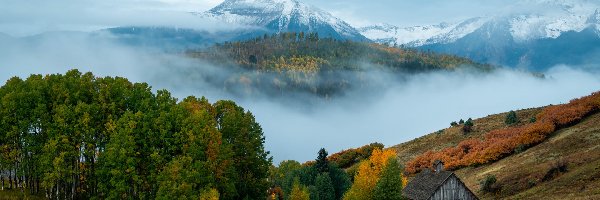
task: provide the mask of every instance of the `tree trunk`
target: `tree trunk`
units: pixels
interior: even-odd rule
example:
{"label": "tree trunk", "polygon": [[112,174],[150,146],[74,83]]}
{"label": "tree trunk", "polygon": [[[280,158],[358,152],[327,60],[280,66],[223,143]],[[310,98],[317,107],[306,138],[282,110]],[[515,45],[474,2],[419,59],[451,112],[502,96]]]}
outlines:
{"label": "tree trunk", "polygon": [[36,184],[35,191],[36,194],[39,193],[40,188],[39,177],[36,176],[36,181],[35,179],[36,183],[34,184]]}
{"label": "tree trunk", "polygon": [[18,166],[18,162],[15,162],[15,167],[14,178],[13,178],[15,185],[15,189],[18,189],[19,187],[19,182],[17,174],[18,172],[19,167]]}
{"label": "tree trunk", "polygon": [[56,183],[56,187],[55,185],[56,188],[53,194],[54,198],[53,196],[53,199],[59,199],[60,195],[59,197],[60,189],[60,183],[58,180]]}
{"label": "tree trunk", "polygon": [[8,188],[9,190],[12,189],[12,170],[9,170],[9,175],[8,176],[9,180],[8,183],[9,181]]}

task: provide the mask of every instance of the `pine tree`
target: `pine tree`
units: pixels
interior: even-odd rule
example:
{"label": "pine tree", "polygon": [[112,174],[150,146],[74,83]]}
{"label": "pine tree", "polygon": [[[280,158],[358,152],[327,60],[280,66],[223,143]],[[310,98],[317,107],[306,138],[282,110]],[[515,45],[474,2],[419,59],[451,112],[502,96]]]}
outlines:
{"label": "pine tree", "polygon": [[399,200],[403,199],[402,195],[403,183],[402,174],[401,176],[402,171],[397,159],[392,158],[388,160],[388,161],[382,173],[380,178],[375,187],[373,195],[374,200]]}
{"label": "pine tree", "polygon": [[324,148],[321,148],[318,153],[318,156],[316,162],[315,167],[319,173],[329,172],[329,163],[327,160],[328,153],[327,152]]}
{"label": "pine tree", "polygon": [[473,125],[474,125],[471,118],[470,118],[464,123],[463,128],[462,128],[465,133],[471,132],[472,130]]}
{"label": "pine tree", "polygon": [[329,173],[321,173],[316,177],[316,181],[315,185],[316,189],[316,195],[317,199],[315,200],[335,200],[335,189],[334,189],[332,181],[329,175]]}

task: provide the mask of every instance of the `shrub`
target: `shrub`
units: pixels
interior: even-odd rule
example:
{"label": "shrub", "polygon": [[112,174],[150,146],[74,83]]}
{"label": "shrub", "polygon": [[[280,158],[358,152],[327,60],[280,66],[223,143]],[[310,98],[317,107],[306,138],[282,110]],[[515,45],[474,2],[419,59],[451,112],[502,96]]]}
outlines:
{"label": "shrub", "polygon": [[505,124],[510,125],[511,125],[515,124],[519,122],[516,112],[511,110],[506,116],[505,120]]}
{"label": "shrub", "polygon": [[450,123],[451,127],[458,126],[458,123],[455,121],[454,121]]}
{"label": "shrub", "polygon": [[487,175],[485,179],[480,182],[480,190],[485,193],[491,192],[495,192],[496,190],[496,188],[494,186],[497,180],[495,175]]}
{"label": "shrub", "polygon": [[532,188],[533,187],[537,184],[535,180],[531,179],[529,179],[527,185],[528,188]]}
{"label": "shrub", "polygon": [[537,117],[531,117],[529,120],[530,123],[535,123],[537,121],[536,118]]}
{"label": "shrub", "polygon": [[527,147],[525,145],[521,144],[517,146],[514,151],[516,154],[520,153],[526,150]]}

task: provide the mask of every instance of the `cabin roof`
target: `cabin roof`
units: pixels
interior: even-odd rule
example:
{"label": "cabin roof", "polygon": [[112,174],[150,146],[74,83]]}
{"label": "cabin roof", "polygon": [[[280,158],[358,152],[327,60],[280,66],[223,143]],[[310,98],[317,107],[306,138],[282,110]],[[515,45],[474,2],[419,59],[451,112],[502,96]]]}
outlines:
{"label": "cabin roof", "polygon": [[450,176],[455,173],[448,171],[441,171],[439,172],[424,172],[420,173],[410,181],[407,185],[403,190],[404,195],[410,199],[420,200],[421,199],[427,199],[432,196],[435,192]]}

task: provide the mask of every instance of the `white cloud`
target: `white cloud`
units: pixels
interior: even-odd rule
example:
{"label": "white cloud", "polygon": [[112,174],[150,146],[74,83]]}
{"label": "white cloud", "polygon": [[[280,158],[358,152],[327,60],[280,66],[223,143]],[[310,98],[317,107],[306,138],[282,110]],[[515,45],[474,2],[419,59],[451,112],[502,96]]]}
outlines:
{"label": "white cloud", "polygon": [[140,26],[165,26],[210,29],[228,29],[228,25],[205,20],[188,12],[201,12],[211,8],[221,2],[212,0],[193,1],[189,0],[105,0],[101,1],[89,0],[59,0],[55,1],[37,0],[2,0],[2,6],[0,6],[0,31],[15,36],[21,36],[32,35],[52,31],[91,31],[110,27],[135,25]]}
{"label": "white cloud", "polygon": [[359,93],[320,107],[309,113],[271,102],[240,102],[253,112],[263,127],[267,137],[267,146],[274,153],[276,161],[291,159],[305,161],[314,159],[318,149],[324,147],[331,153],[350,148],[354,148],[373,142],[380,142],[389,147],[447,127],[453,121],[470,118],[478,118],[506,111],[568,102],[570,99],[588,95],[592,92],[600,90],[600,75],[562,66],[548,71],[546,79],[540,79],[521,72],[502,70],[490,74],[466,73],[437,73],[423,74],[411,77],[405,82],[399,82],[386,89],[383,96],[370,99]]}
{"label": "white cloud", "polygon": [[[265,132],[267,149],[271,151],[276,162],[286,159],[305,161],[314,159],[317,149],[324,147],[333,152],[374,142],[381,142],[388,146],[397,144],[446,127],[450,122],[471,117],[476,118],[509,110],[564,103],[573,98],[579,97],[600,89],[600,74],[563,67],[554,68],[546,73],[546,79],[536,78],[527,73],[503,70],[488,74],[465,72],[443,72],[415,75],[401,81],[392,81],[394,74],[374,73],[370,76],[376,84],[381,83],[381,91],[370,93],[358,90],[333,101],[311,105],[310,109],[304,109],[307,105],[294,104],[303,101],[290,101],[283,98],[272,99],[268,97],[246,98],[233,98],[237,102],[254,113]],[[4,47],[0,49],[0,79],[5,80],[13,76],[26,77],[31,74],[63,73],[72,68],[78,68],[82,71],[90,71],[99,76],[122,76],[137,82],[147,82],[155,89],[167,89],[180,98],[190,95],[205,96],[213,102],[219,99],[234,97],[205,81],[204,77],[214,77],[225,72],[209,65],[176,55],[158,54],[116,43],[110,40],[74,33],[60,33],[40,38],[9,42],[0,39]]]}

